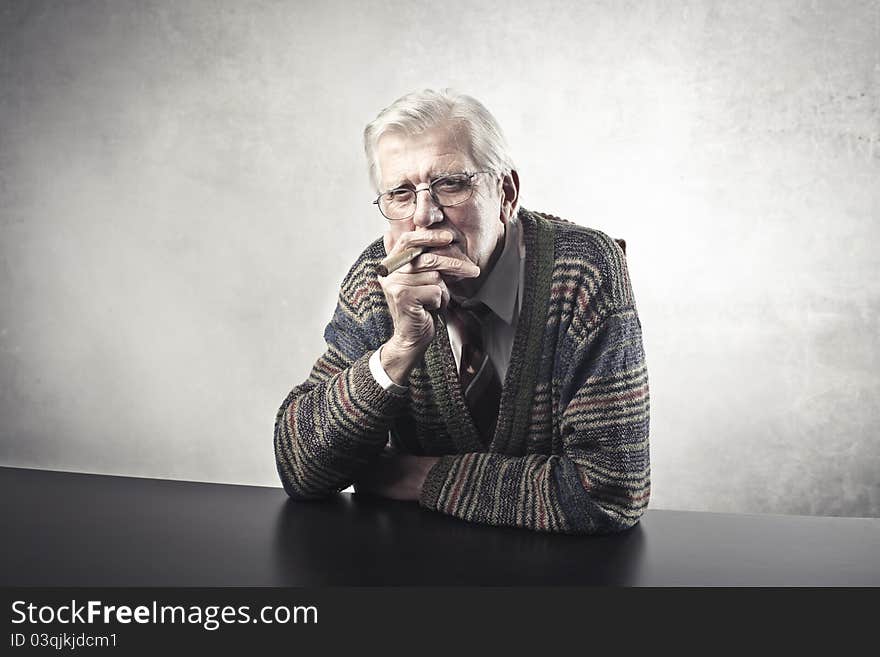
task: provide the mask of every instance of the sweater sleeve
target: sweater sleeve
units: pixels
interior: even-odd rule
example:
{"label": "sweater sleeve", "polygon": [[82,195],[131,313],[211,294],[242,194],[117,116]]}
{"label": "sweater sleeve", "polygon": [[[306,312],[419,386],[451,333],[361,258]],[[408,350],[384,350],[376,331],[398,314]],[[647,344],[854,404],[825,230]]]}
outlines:
{"label": "sweater sleeve", "polygon": [[649,390],[640,323],[628,289],[617,300],[631,302],[622,306],[603,305],[606,311],[573,323],[568,331],[563,356],[556,355],[555,389],[559,399],[554,405],[554,448],[546,453],[521,456],[479,452],[443,457],[429,473],[420,501],[423,506],[470,521],[551,532],[579,534],[600,534],[624,530],[634,525],[647,507],[650,487],[649,446]]}
{"label": "sweater sleeve", "polygon": [[308,379],[289,393],[277,413],[274,430],[274,447],[277,470],[284,488],[293,499],[317,499],[342,490],[351,484],[356,474],[383,449],[387,441],[390,423],[406,403],[405,398],[386,391],[375,381],[369,367],[369,357],[381,343],[379,338],[371,333],[364,302],[364,286],[353,289],[351,272],[344,284],[332,319],[325,331],[326,350],[313,367]]}

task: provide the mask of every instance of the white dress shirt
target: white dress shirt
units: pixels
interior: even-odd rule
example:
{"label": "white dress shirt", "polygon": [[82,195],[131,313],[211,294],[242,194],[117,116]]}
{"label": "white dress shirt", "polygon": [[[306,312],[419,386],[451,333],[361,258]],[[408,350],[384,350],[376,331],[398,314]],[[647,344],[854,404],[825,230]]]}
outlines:
{"label": "white dress shirt", "polygon": [[[515,221],[506,223],[504,248],[495,265],[476,295],[469,300],[455,298],[466,306],[474,302],[482,302],[492,310],[483,326],[483,339],[485,348],[503,383],[508,368],[519,315],[521,311],[525,256],[525,250],[519,222]],[[398,385],[390,379],[381,364],[379,348],[370,358],[369,365],[374,378],[384,389],[397,394],[405,394],[407,387]],[[461,340],[455,327],[447,323],[450,341],[457,368],[460,364]]]}

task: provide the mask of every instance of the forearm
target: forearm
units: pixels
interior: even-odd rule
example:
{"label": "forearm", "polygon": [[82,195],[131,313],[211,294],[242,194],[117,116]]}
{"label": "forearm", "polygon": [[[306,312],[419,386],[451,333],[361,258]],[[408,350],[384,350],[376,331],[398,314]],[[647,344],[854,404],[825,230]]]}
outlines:
{"label": "forearm", "polygon": [[[390,422],[405,403],[405,399],[383,390],[373,378],[367,362],[371,354],[367,353],[343,369],[317,382],[310,382],[294,389],[283,403],[276,417],[274,443],[277,469],[285,489],[293,498],[309,499],[322,497],[349,486],[358,472],[381,452],[386,443]],[[314,370],[320,370],[323,363],[319,361]]]}
{"label": "forearm", "polygon": [[471,453],[442,457],[429,473],[423,486],[420,505],[468,521],[501,526],[509,526],[546,531],[565,531],[566,527],[563,516],[547,486],[552,468],[551,457],[540,455],[515,457],[494,453]]}
{"label": "forearm", "polygon": [[443,457],[429,473],[422,490],[420,502],[423,506],[467,521],[547,532],[579,534],[595,534],[619,531],[632,526],[642,514],[647,498],[642,499],[641,484],[621,478],[617,488],[589,493],[579,466],[569,457],[538,455],[514,457],[493,453],[473,453]]}

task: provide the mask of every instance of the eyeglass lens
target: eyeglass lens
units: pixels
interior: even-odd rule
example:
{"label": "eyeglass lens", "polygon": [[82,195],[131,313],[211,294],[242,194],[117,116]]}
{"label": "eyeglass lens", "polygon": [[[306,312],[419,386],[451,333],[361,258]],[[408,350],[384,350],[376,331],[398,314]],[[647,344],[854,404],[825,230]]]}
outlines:
{"label": "eyeglass lens", "polygon": [[[473,187],[470,175],[464,175],[447,176],[434,181],[429,185],[430,192],[435,202],[442,207],[450,207],[466,202],[473,195]],[[415,190],[411,188],[401,187],[389,191],[381,195],[379,199],[379,206],[382,213],[386,218],[393,220],[405,219],[413,215],[415,210],[417,192],[426,190]]]}

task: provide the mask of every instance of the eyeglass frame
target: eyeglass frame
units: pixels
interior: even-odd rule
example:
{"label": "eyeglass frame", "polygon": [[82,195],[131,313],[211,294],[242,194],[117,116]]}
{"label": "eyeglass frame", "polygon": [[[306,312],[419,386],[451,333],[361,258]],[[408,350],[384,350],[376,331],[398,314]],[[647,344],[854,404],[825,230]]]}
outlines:
{"label": "eyeglass frame", "polygon": [[[404,221],[413,217],[417,209],[418,193],[424,191],[428,191],[431,198],[437,207],[441,208],[456,207],[465,203],[472,198],[475,190],[475,186],[472,182],[473,178],[479,174],[494,174],[497,172],[490,170],[482,170],[482,171],[451,173],[443,175],[431,181],[428,186],[420,189],[414,187],[410,190],[414,192],[413,209],[412,213],[405,217],[397,219],[391,219],[383,212],[380,201],[383,195],[396,190],[406,188],[406,186],[402,185],[385,191],[380,193],[372,203],[377,206],[381,214],[386,220],[391,222]],[[463,175],[467,176],[471,191],[470,196],[460,202],[450,205],[445,205],[441,204],[433,188],[434,184],[447,178]]]}

